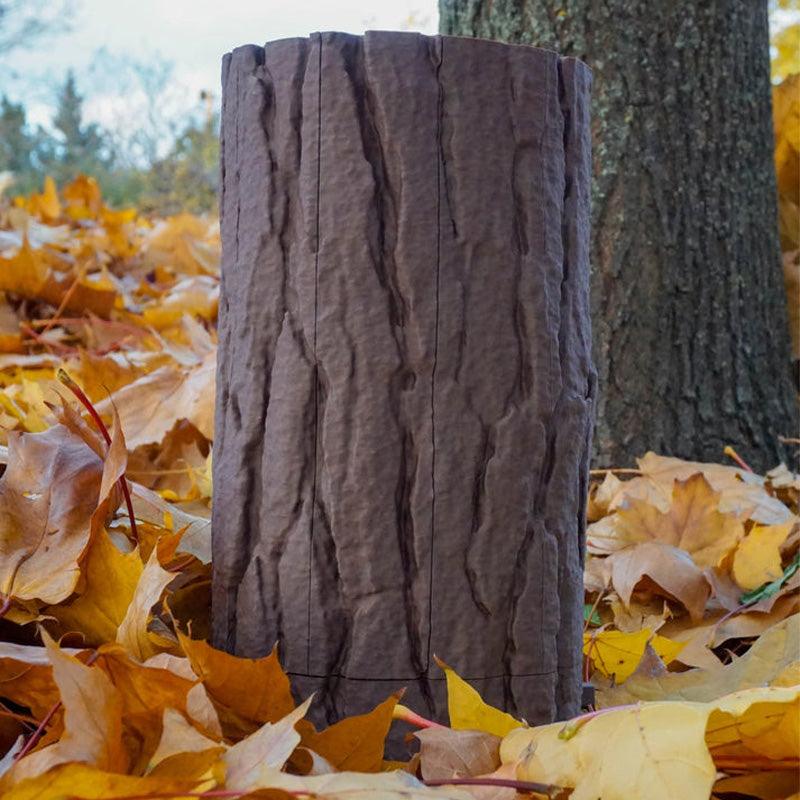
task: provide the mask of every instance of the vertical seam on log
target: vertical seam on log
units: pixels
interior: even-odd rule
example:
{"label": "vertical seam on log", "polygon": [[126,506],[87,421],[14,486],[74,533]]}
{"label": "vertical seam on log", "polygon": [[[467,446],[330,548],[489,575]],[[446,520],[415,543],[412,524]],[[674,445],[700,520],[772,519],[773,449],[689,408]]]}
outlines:
{"label": "vertical seam on log", "polygon": [[429,672],[431,665],[431,655],[433,622],[432,618],[434,578],[434,543],[436,524],[436,482],[435,478],[436,460],[435,403],[435,387],[438,357],[439,341],[440,281],[441,247],[441,195],[442,173],[444,165],[442,136],[443,90],[440,75],[443,60],[444,40],[440,35],[435,39],[439,49],[436,67],[437,96],[437,124],[436,133],[437,155],[437,170],[436,221],[437,225],[436,246],[435,310],[434,319],[434,349],[431,382],[431,524],[428,609],[428,636],[425,672]]}
{"label": "vertical seam on log", "polygon": [[319,381],[317,351],[317,320],[318,316],[320,233],[321,160],[321,118],[322,78],[322,35],[318,33],[318,104],[317,137],[316,226],[315,233],[316,240],[314,278],[314,325],[313,329],[314,387],[314,450],[309,539],[308,572],[306,672],[310,674],[312,604],[314,524],[315,518],[317,482],[318,450]]}

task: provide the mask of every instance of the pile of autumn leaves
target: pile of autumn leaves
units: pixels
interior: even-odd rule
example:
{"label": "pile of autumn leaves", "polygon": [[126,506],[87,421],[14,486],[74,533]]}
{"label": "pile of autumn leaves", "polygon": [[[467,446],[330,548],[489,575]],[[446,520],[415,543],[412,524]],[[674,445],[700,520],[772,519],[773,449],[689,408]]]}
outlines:
{"label": "pile of autumn leaves", "polygon": [[[0,206],[0,460],[5,465],[0,485],[0,789],[3,798],[105,798],[354,796],[471,798],[472,794],[510,798],[523,786],[550,797],[699,799],[726,792],[767,800],[797,794],[800,574],[799,481],[783,467],[759,477],[743,467],[697,464],[646,454],[634,476],[603,473],[592,487],[589,509],[585,652],[586,675],[597,687],[598,710],[565,724],[531,728],[488,706],[448,668],[451,727],[419,730],[420,754],[405,765],[383,761],[383,743],[393,719],[413,717],[394,694],[373,711],[318,732],[304,718],[309,700],[297,706],[275,655],[250,662],[209,647],[211,455],[219,242],[217,223],[186,215],[160,221],[105,207],[93,180],[81,178],[58,193],[50,181],[42,193]],[[488,776],[488,784],[433,787],[432,783]],[[107,437],[88,410],[103,420]]]}

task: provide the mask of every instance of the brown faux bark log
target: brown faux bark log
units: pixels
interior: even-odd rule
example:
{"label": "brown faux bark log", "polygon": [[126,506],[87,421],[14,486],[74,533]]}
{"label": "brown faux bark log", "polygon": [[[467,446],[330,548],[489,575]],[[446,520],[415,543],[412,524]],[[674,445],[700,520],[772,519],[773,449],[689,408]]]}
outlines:
{"label": "brown faux bark log", "polygon": [[578,61],[533,48],[466,39],[391,33],[325,34],[236,49],[223,62],[222,167],[222,266],[213,505],[213,628],[215,645],[244,656],[264,656],[276,642],[298,696],[318,690],[318,720],[364,712],[402,686],[409,687],[404,701],[423,714],[446,718],[443,675],[434,662],[434,653],[472,682],[488,701],[536,723],[570,715],[579,711],[585,502],[595,380],[591,359],[588,302],[589,150],[589,70]]}

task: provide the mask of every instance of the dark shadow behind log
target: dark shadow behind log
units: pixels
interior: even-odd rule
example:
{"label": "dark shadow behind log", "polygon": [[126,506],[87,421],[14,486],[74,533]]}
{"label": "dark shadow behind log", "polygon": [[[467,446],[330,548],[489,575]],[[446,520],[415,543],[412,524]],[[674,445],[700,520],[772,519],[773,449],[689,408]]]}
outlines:
{"label": "dark shadow behind log", "polygon": [[589,167],[589,71],[582,63],[546,51],[479,40],[372,32],[363,37],[327,33],[238,49],[223,60],[222,271],[213,502],[213,626],[215,646],[252,658],[270,652],[275,641],[298,696],[319,690],[318,721],[364,712],[402,686],[409,687],[404,702],[424,714],[445,718],[443,675],[432,659],[435,653],[473,683],[487,701],[536,723],[564,717],[579,711],[585,499],[595,382],[591,361],[588,304]]}

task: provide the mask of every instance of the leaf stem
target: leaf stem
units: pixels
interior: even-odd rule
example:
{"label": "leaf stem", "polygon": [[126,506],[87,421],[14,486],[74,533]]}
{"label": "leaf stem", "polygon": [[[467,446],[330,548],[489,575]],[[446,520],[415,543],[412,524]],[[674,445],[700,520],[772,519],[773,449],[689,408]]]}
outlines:
{"label": "leaf stem", "polygon": [[642,475],[642,471],[638,469],[626,468],[600,468],[598,469],[590,470],[589,475],[604,475],[608,473],[617,474],[627,474],[639,476]]}
{"label": "leaf stem", "polygon": [[730,445],[726,445],[723,452],[726,455],[733,459],[738,465],[748,472],[753,473],[753,469],[746,463]]}
{"label": "leaf stem", "polygon": [[[58,380],[70,389],[75,396],[88,412],[103,436],[107,446],[111,446],[111,437],[105,425],[96,409],[81,388],[75,383],[64,369],[60,368],[57,374]],[[125,476],[121,475],[118,481],[124,498],[131,526],[131,537],[137,545],[139,538],[129,489]]]}
{"label": "leaf stem", "polygon": [[392,715],[394,719],[399,719],[407,722],[420,728],[446,728],[446,726],[425,718],[403,705],[398,703],[395,707]]}
{"label": "leaf stem", "polygon": [[513,788],[520,792],[529,792],[543,794],[552,797],[554,792],[563,793],[566,788],[551,784],[502,778],[480,777],[465,778],[432,779],[422,781],[425,785],[430,787],[452,785],[456,786],[460,785],[489,786]]}

